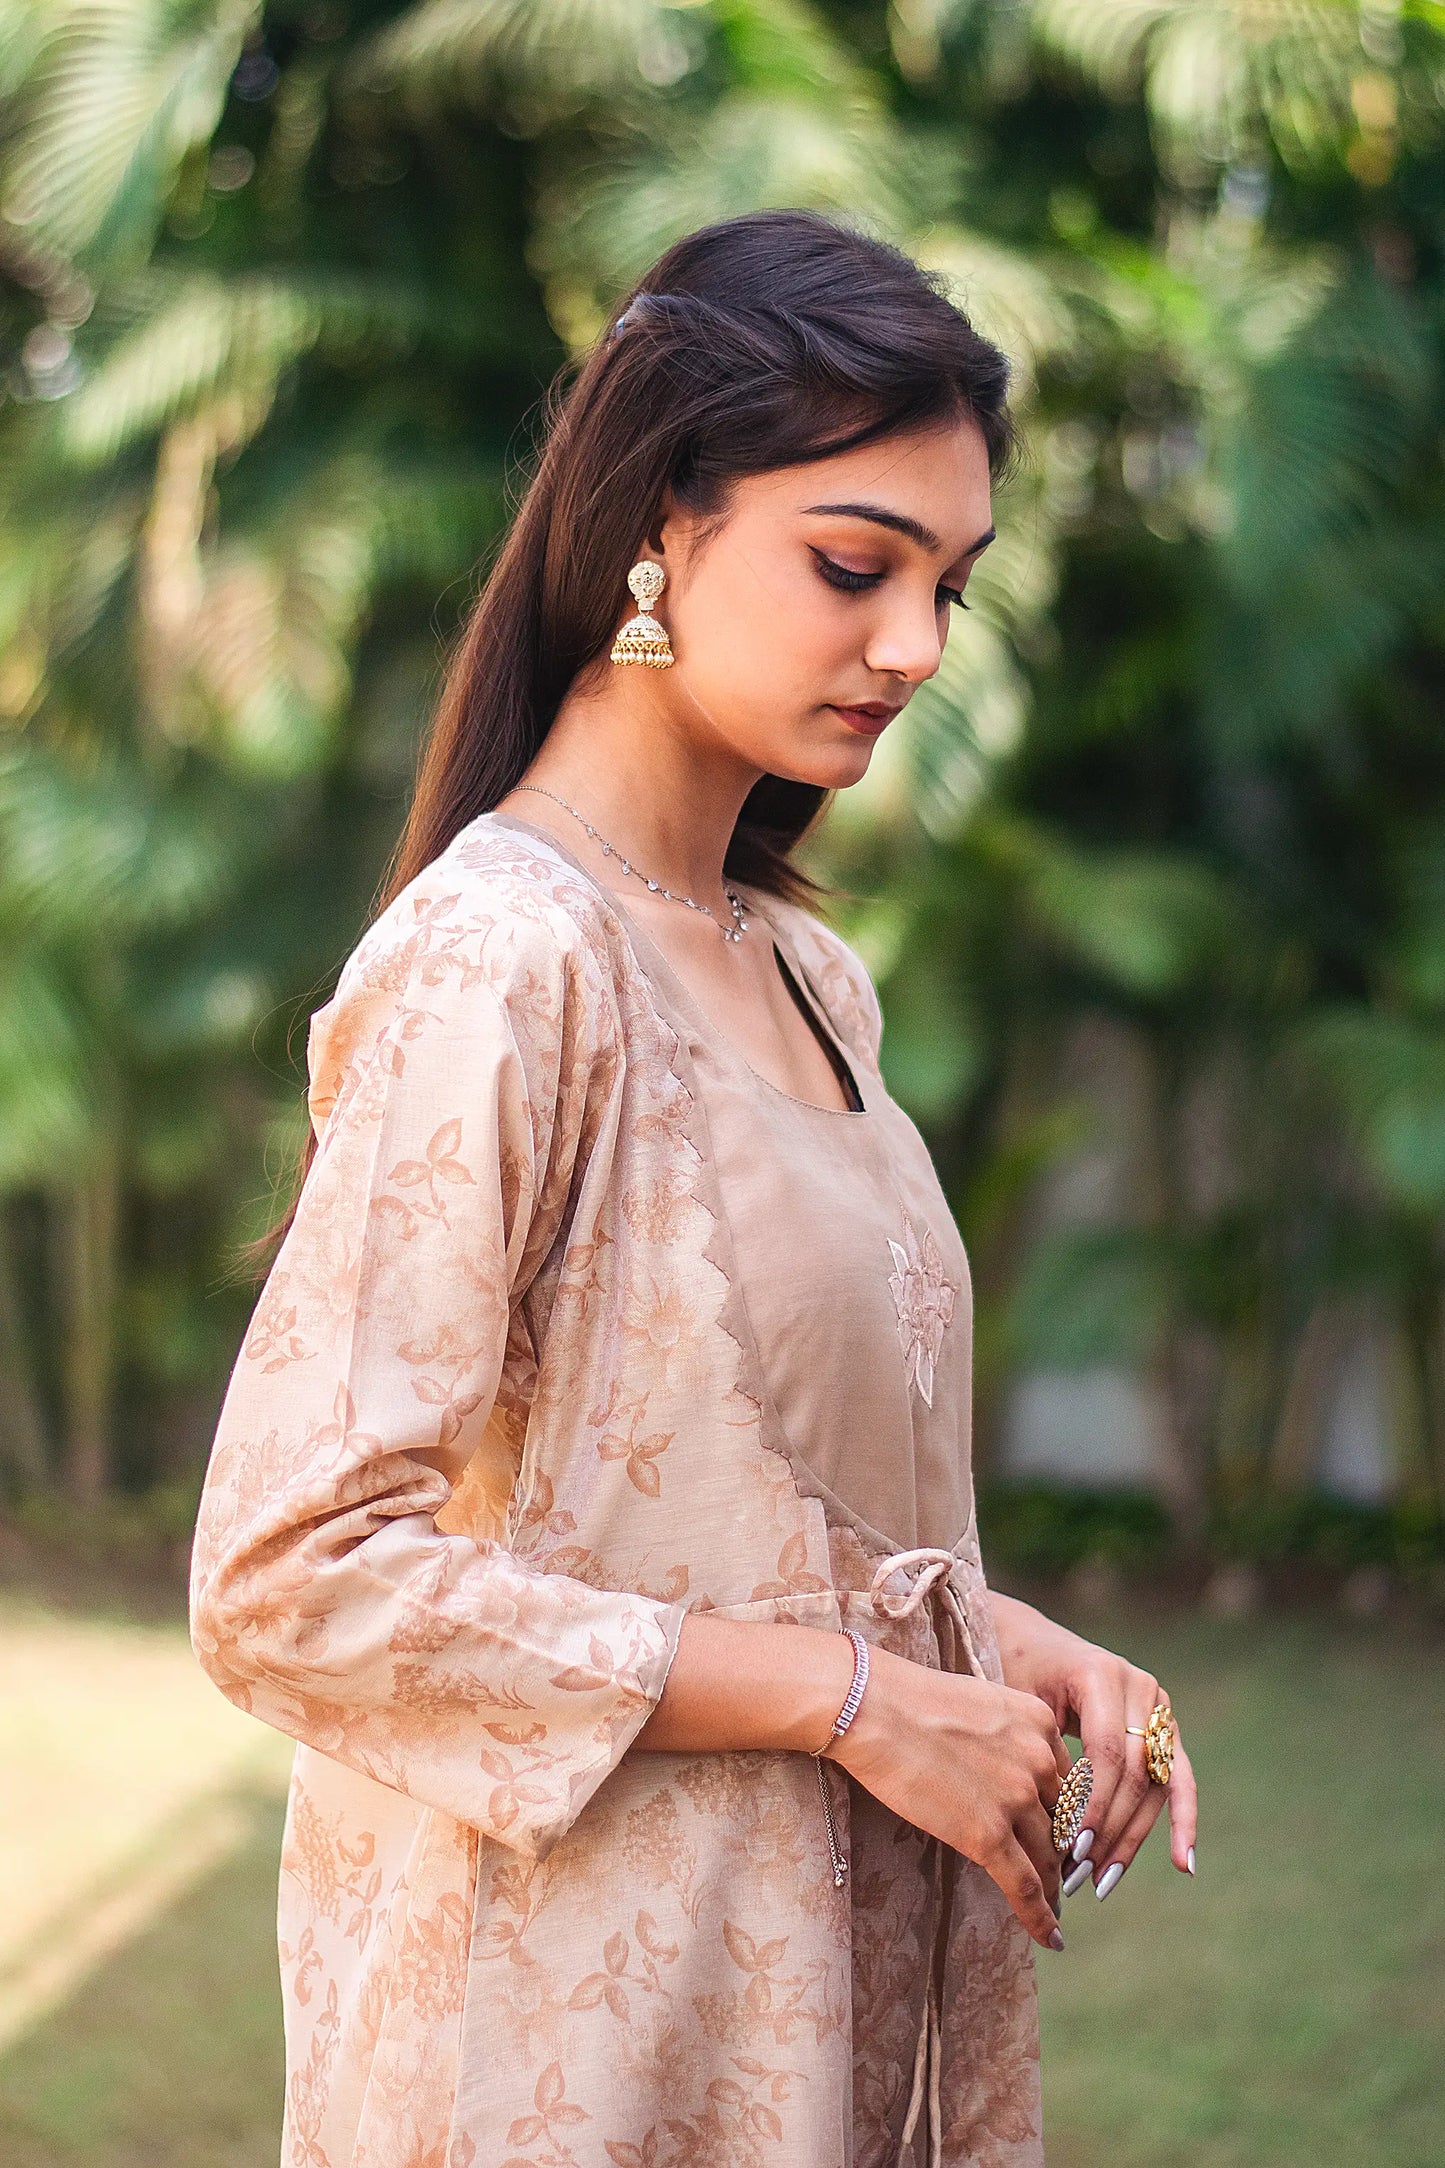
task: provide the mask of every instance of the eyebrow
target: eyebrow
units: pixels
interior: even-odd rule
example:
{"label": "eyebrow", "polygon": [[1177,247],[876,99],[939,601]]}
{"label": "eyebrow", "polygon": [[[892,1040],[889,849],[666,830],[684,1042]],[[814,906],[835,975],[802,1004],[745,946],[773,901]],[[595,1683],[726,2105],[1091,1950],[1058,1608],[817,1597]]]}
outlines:
{"label": "eyebrow", "polygon": [[[927,550],[936,550],[941,546],[939,537],[930,529],[912,517],[869,502],[850,502],[819,505],[804,508],[806,514],[844,516],[862,519],[900,534]],[[996,538],[996,529],[992,525],[972,544],[959,555],[967,557],[975,555]]]}

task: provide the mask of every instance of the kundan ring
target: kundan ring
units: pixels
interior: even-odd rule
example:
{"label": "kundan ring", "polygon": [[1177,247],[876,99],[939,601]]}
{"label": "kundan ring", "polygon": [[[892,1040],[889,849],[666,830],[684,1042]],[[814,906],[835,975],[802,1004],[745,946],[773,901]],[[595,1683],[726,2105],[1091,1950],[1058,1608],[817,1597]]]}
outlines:
{"label": "kundan ring", "polygon": [[1094,1781],[1093,1766],[1086,1755],[1081,1755],[1063,1779],[1052,1817],[1052,1832],[1055,1849],[1063,1855],[1071,1850],[1080,1832]]}
{"label": "kundan ring", "polygon": [[1166,1786],[1170,1780],[1176,1737],[1176,1729],[1170,1705],[1167,1701],[1158,1705],[1152,1713],[1145,1728],[1125,1725],[1126,1733],[1144,1738],[1146,1743],[1146,1760],[1151,1781]]}

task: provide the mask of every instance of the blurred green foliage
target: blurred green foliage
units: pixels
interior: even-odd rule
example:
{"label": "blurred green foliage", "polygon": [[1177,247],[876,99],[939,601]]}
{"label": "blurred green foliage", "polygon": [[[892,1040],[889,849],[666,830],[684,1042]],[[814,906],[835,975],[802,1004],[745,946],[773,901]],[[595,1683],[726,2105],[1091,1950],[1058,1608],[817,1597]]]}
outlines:
{"label": "blurred green foliage", "polygon": [[[1445,819],[1442,319],[1445,312],[1445,9],[1257,0],[337,0],[0,0],[0,1477],[13,1496],[59,1488],[71,1501],[194,1482],[253,1289],[231,1271],[235,1243],[264,1224],[302,1131],[300,1037],[364,919],[401,816],[444,645],[498,534],[543,388],[665,242],[700,221],[768,203],[816,204],[902,240],[1013,355],[1028,451],[939,672],[814,849],[885,997],[888,1076],[928,1132],[971,1249],[979,1292],[979,1467],[990,1469],[1008,1382],[1022,1369],[1131,1365],[1165,1410],[1161,1499],[1176,1535],[1206,1547],[1233,1515],[1266,1516],[1310,1488],[1324,1378],[1351,1320],[1367,1315],[1389,1370],[1396,1495],[1437,1534],[1445,1488]],[[1096,1137],[1101,1097],[1076,1087],[1080,1050],[1103,1046],[1121,1178],[1082,1224],[1040,1210],[1051,1180]]]}

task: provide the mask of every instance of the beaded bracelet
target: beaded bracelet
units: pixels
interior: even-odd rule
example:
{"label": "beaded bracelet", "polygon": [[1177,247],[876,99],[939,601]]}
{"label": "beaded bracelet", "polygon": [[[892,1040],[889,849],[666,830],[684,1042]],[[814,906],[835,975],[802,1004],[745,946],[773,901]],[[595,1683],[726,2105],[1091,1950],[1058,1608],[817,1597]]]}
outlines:
{"label": "beaded bracelet", "polygon": [[869,1650],[867,1641],[855,1628],[840,1629],[852,1642],[854,1650],[854,1674],[848,1693],[833,1726],[828,1740],[818,1750],[810,1750],[816,1759],[824,1754],[834,1739],[846,1732],[856,1713],[866,1686],[869,1672]]}
{"label": "beaded bracelet", "polygon": [[847,1627],[840,1629],[852,1642],[854,1650],[854,1675],[848,1692],[828,1739],[820,1749],[809,1750],[816,1765],[835,1884],[841,1888],[847,1871],[847,1863],[839,1846],[835,1821],[821,1759],[834,1739],[846,1732],[858,1709],[867,1683],[869,1667],[869,1650],[867,1641],[857,1630]]}

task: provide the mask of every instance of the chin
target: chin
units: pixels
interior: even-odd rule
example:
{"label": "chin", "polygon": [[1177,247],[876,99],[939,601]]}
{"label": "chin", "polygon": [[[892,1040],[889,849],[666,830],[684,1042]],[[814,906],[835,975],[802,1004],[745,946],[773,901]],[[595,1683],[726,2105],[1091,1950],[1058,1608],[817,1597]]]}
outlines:
{"label": "chin", "polygon": [[760,751],[756,756],[759,765],[764,765],[768,772],[782,778],[826,790],[846,788],[866,775],[877,740],[848,733],[845,741],[811,745],[805,751],[794,745],[787,748],[778,747],[771,753]]}

